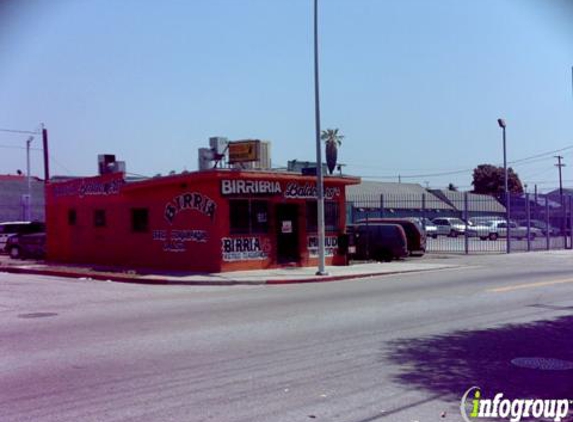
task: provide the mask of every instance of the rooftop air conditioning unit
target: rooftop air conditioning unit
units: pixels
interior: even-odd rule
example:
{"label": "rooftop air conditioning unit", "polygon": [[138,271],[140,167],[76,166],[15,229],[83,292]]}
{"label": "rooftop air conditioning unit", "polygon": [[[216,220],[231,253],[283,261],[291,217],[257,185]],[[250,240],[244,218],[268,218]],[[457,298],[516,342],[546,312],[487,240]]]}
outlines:
{"label": "rooftop air conditioning unit", "polygon": [[212,169],[213,168],[214,152],[209,148],[200,148],[198,151],[198,168],[200,171]]}
{"label": "rooftop air conditioning unit", "polygon": [[218,155],[222,155],[226,153],[227,147],[229,142],[228,138],[224,137],[212,137],[210,138],[209,139],[209,144],[214,153]]}
{"label": "rooftop air conditioning unit", "polygon": [[102,154],[98,155],[98,170],[100,175],[111,173],[112,173],[111,166],[114,162],[115,164],[116,159],[115,155],[111,154]]}

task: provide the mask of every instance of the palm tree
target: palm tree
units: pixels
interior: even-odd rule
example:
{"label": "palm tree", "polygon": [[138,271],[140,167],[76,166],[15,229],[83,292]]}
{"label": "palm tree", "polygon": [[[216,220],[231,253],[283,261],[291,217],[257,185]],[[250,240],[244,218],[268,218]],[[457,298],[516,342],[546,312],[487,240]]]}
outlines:
{"label": "palm tree", "polygon": [[322,131],[321,136],[321,140],[324,140],[326,145],[326,160],[328,169],[330,174],[332,174],[336,166],[337,160],[337,151],[339,146],[341,146],[344,136],[339,134],[339,128],[335,129],[327,129]]}

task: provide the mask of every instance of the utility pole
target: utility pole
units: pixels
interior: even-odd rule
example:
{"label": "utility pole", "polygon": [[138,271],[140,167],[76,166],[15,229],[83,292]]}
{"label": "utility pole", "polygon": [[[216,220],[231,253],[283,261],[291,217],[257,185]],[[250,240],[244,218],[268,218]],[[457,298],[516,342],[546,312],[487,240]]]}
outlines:
{"label": "utility pole", "polygon": [[557,158],[558,162],[555,166],[558,167],[559,175],[559,192],[561,212],[561,230],[563,234],[565,245],[567,240],[565,226],[566,213],[564,207],[563,197],[562,176],[562,167],[566,166],[562,162],[563,156],[558,155],[553,157]]}
{"label": "utility pole", "polygon": [[[538,191],[537,184],[535,184],[534,187],[534,212],[538,210]],[[536,217],[534,213],[534,218],[539,218],[539,216]]]}
{"label": "utility pole", "polygon": [[314,0],[314,71],[315,93],[315,108],[316,152],[317,167],[316,171],[317,179],[317,208],[318,260],[318,268],[317,275],[327,275],[325,267],[325,228],[324,197],[324,184],[322,164],[321,145],[320,134],[321,136],[320,121],[319,81],[319,66],[318,43],[318,0]]}
{"label": "utility pole", "polygon": [[44,167],[44,176],[45,180],[44,182],[45,184],[49,183],[50,176],[49,165],[49,161],[48,138],[48,132],[43,123],[42,124],[42,131],[41,129],[42,135],[43,145]]}
{"label": "utility pole", "polygon": [[41,125],[41,130],[32,131],[11,129],[0,128],[0,132],[16,133],[20,134],[24,134],[37,135],[40,133],[42,134],[43,144],[44,165],[44,169],[45,183],[49,182],[49,163],[48,140],[48,132],[43,123]]}
{"label": "utility pole", "polygon": [[566,166],[564,165],[561,160],[565,157],[557,155],[559,156],[554,156],[554,158],[557,158],[558,162],[555,166],[558,167],[559,173],[559,186],[560,202],[562,206],[563,204],[563,196],[562,177],[562,167]]}

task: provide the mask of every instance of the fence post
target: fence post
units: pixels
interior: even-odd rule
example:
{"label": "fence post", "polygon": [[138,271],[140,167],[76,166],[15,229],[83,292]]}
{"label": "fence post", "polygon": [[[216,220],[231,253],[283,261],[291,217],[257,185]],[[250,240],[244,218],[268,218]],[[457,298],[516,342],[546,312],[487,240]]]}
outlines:
{"label": "fence post", "polygon": [[425,231],[425,229],[426,221],[425,223],[426,215],[426,197],[425,193],[422,193],[422,220],[424,229]]}
{"label": "fence post", "polygon": [[366,248],[366,260],[369,261],[370,259],[370,232],[368,228],[369,226],[369,212],[367,212],[366,215],[366,227],[367,227],[366,231],[367,235]]}
{"label": "fence post", "polygon": [[380,217],[383,218],[385,217],[384,204],[384,196],[382,193],[380,196]]}
{"label": "fence post", "polygon": [[545,196],[545,211],[546,229],[547,227],[546,234],[546,249],[550,251],[550,246],[549,219],[549,204],[547,196]]}
{"label": "fence post", "polygon": [[526,209],[527,229],[527,250],[531,252],[531,223],[530,204],[530,200],[529,193],[526,193],[525,197],[526,201]]}

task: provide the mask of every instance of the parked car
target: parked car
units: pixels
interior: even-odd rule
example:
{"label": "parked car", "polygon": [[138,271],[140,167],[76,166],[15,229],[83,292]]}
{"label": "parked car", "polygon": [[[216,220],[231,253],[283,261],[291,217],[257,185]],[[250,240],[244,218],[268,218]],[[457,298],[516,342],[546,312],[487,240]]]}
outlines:
{"label": "parked car", "polygon": [[354,250],[351,254],[353,258],[362,260],[369,259],[374,259],[386,262],[408,256],[407,240],[405,231],[401,225],[396,224],[374,223],[365,224],[359,223],[347,226],[347,232],[349,236],[349,242],[350,250]]}
{"label": "parked car", "polygon": [[374,219],[363,220],[365,219],[358,220],[357,224],[397,224],[403,227],[406,234],[408,251],[411,256],[424,256],[426,249],[426,236],[421,225],[406,218],[372,218]]}
{"label": "parked car", "polygon": [[[528,231],[527,227],[519,226],[516,222],[510,221],[509,225],[509,229],[510,237],[520,240],[528,237]],[[507,237],[508,227],[507,223],[504,221],[493,221],[488,224],[497,231],[499,237]],[[529,238],[534,239],[537,237],[544,236],[541,230],[534,227],[531,227],[529,231]]]}
{"label": "parked car", "polygon": [[426,218],[423,218],[415,217],[410,219],[412,221],[416,222],[424,231],[427,237],[437,238],[438,236],[437,230],[438,231],[437,227],[430,219]]}
{"label": "parked car", "polygon": [[471,225],[484,225],[492,221],[505,221],[505,217],[503,216],[489,215],[491,216],[482,216],[472,217],[468,219],[468,223]]}
{"label": "parked car", "polygon": [[466,223],[462,220],[458,218],[444,217],[445,218],[439,217],[441,218],[435,218],[431,221],[437,226],[437,235],[444,235],[453,237],[457,237],[459,235],[464,235],[466,227]]}
{"label": "parked car", "polygon": [[40,258],[44,258],[46,250],[46,234],[42,232],[41,233],[21,234],[14,235],[8,238],[6,245],[6,250],[12,259]]}
{"label": "parked car", "polygon": [[[550,236],[557,236],[561,233],[560,229],[556,227],[551,225],[547,225],[547,223],[541,220],[534,220],[533,218],[530,222],[530,227],[535,228],[541,230],[542,236],[546,236],[548,232]],[[527,220],[520,220],[519,222],[521,226],[527,227]]]}
{"label": "parked car", "polygon": [[39,222],[21,221],[16,221],[12,222],[8,222],[0,223],[0,252],[7,252],[6,245],[7,242],[10,237],[19,234],[27,234],[43,232],[45,231],[45,227],[44,223]]}
{"label": "parked car", "polygon": [[468,226],[465,233],[469,237],[478,237],[482,240],[497,240],[499,237],[499,233],[496,227],[488,222],[477,222]]}

